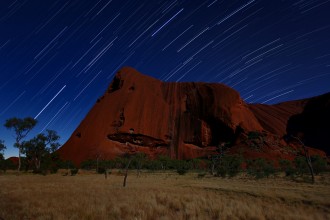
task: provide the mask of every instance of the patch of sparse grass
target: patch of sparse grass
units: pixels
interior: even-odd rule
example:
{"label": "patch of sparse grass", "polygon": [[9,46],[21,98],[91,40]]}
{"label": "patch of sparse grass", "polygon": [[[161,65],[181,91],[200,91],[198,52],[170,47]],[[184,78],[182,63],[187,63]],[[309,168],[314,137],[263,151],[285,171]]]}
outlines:
{"label": "patch of sparse grass", "polygon": [[90,172],[79,170],[79,176],[63,176],[61,171],[57,174],[43,176],[30,174],[26,175],[0,175],[0,219],[90,219],[235,219],[330,219],[330,189],[329,185],[330,181],[329,173],[319,176],[315,184],[301,183],[290,181],[284,178],[277,178],[256,180],[243,173],[230,179],[217,178],[206,174],[203,179],[196,178],[197,173],[190,172],[183,176],[178,175],[175,171],[161,172],[142,172],[140,178],[136,177],[135,171],[130,171],[127,181],[127,187],[122,187],[123,176],[114,171],[107,179],[100,175]]}

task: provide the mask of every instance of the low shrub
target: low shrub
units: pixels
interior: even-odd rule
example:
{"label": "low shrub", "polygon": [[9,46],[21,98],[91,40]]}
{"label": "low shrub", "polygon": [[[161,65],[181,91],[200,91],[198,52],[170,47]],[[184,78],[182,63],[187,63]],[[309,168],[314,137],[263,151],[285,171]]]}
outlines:
{"label": "low shrub", "polygon": [[0,169],[4,172],[6,172],[8,170],[13,170],[17,169],[17,165],[16,165],[9,159],[6,160],[2,159],[4,160],[0,160]]}
{"label": "low shrub", "polygon": [[283,159],[279,161],[280,170],[283,172],[285,172],[285,175],[288,177],[293,177],[296,173],[296,171],[294,167],[293,166],[292,162],[289,160],[287,160]]}
{"label": "low shrub", "polygon": [[251,160],[247,161],[247,169],[248,173],[258,179],[261,178],[269,177],[270,175],[274,175],[275,173],[275,169],[272,162],[270,161],[268,161],[262,158],[257,158],[259,159]]}
{"label": "low shrub", "polygon": [[187,173],[188,170],[184,168],[179,168],[178,167],[177,172],[179,175],[183,175]]}
{"label": "low shrub", "polygon": [[70,170],[71,176],[74,176],[78,173],[79,169],[75,168]]}
{"label": "low shrub", "polygon": [[235,155],[226,155],[221,158],[220,163],[217,167],[217,175],[223,177],[223,178],[227,176],[232,177],[236,176],[240,171],[242,162],[243,161],[241,156]]}
{"label": "low shrub", "polygon": [[301,176],[304,174],[309,173],[309,169],[306,161],[306,158],[302,156],[299,156],[294,159],[294,164],[296,169],[296,173]]}
{"label": "low shrub", "polygon": [[311,160],[314,172],[316,173],[314,174],[319,174],[326,171],[327,169],[327,161],[324,157],[323,159],[320,155],[313,155],[311,158]]}
{"label": "low shrub", "polygon": [[197,177],[200,178],[200,179],[205,177],[206,173],[207,172],[202,172],[204,173],[198,173]]}

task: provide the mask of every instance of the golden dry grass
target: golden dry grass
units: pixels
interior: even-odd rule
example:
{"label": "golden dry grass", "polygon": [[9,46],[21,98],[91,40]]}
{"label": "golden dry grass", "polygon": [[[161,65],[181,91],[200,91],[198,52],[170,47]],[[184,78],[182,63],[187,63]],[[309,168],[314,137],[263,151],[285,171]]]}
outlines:
{"label": "golden dry grass", "polygon": [[76,176],[64,176],[60,174],[44,176],[30,174],[17,176],[12,174],[0,175],[0,219],[108,219],[217,219],[330,219],[330,176],[326,175],[314,185],[294,182],[280,178],[272,178],[260,180],[255,180],[242,176],[231,179],[225,179],[207,176],[202,179],[197,179],[197,173],[189,173],[184,176],[180,176],[175,173],[143,173],[139,179],[132,170],[128,177],[126,189],[122,187],[123,176],[112,174],[106,179],[101,175],[86,173],[81,173]]}

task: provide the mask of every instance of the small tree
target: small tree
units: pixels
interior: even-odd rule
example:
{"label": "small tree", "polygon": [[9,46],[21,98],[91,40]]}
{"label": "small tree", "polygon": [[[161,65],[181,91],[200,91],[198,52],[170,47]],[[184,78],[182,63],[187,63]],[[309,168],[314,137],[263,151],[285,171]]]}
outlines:
{"label": "small tree", "polygon": [[315,181],[314,174],[315,176],[314,172],[311,159],[310,155],[305,145],[302,140],[298,137],[291,135],[292,138],[296,140],[300,143],[302,147],[304,152],[304,156],[310,172],[312,180],[312,183],[316,182]]}
{"label": "small tree", "polygon": [[6,147],[3,140],[0,140],[0,160],[3,159],[4,161],[4,155],[3,157],[4,151],[6,148]]}
{"label": "small tree", "polygon": [[209,156],[210,166],[210,171],[211,175],[216,175],[216,168],[217,170],[218,176],[219,174],[222,176],[226,176],[226,171],[222,168],[221,167],[223,161],[223,157],[226,157],[228,149],[231,144],[230,142],[220,142],[216,149],[217,154],[214,154]]}
{"label": "small tree", "polygon": [[3,154],[4,154],[4,149],[5,151],[6,147],[3,140],[0,140],[0,168],[5,171],[6,169],[6,161]]}
{"label": "small tree", "polygon": [[57,141],[61,138],[58,136],[56,131],[51,130],[47,130],[45,135],[42,133],[37,135],[37,136],[32,139],[31,140],[22,142],[22,148],[27,157],[33,161],[35,168],[36,171],[40,171],[41,165],[42,160],[46,160],[49,156],[57,150],[60,145]]}
{"label": "small tree", "polygon": [[22,141],[35,126],[37,122],[36,120],[30,117],[29,117],[22,119],[14,117],[14,118],[7,119],[4,125],[7,129],[13,129],[15,133],[15,142],[14,146],[19,149],[19,155],[18,172],[20,171],[21,165],[21,161],[22,145]]}

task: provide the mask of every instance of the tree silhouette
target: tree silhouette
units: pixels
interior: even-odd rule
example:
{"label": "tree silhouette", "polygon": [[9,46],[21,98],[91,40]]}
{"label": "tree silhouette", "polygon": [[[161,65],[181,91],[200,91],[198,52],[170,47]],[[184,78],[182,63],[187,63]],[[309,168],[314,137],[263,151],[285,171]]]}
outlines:
{"label": "tree silhouette", "polygon": [[21,161],[22,145],[22,141],[34,127],[36,125],[37,121],[38,120],[32,119],[34,118],[29,117],[22,119],[14,117],[14,118],[7,119],[4,125],[7,129],[13,129],[15,133],[15,142],[14,146],[19,149],[19,155],[18,172],[20,171],[21,165]]}
{"label": "tree silhouette", "polygon": [[292,136],[290,137],[296,140],[300,143],[302,147],[304,152],[304,156],[309,169],[311,176],[313,185],[315,182],[315,180],[314,176],[315,176],[312,164],[310,155],[307,148],[306,147],[303,141],[297,136],[290,135]]}
{"label": "tree silhouette", "polygon": [[3,140],[0,140],[0,160],[3,160],[4,158],[3,153],[4,155],[4,149],[5,151],[6,147]]}
{"label": "tree silhouette", "polygon": [[46,130],[46,134],[42,133],[31,139],[32,140],[22,142],[22,147],[23,153],[25,153],[27,157],[31,159],[34,163],[36,170],[39,171],[40,169],[42,159],[46,156],[56,151],[60,145],[57,141],[61,138],[58,136],[56,131],[52,130]]}
{"label": "tree silhouette", "polygon": [[126,182],[128,174],[128,170],[133,158],[132,159],[132,155],[128,154],[125,154],[124,157],[128,159],[127,160],[125,168],[125,172],[123,184],[123,187],[126,187]]}

